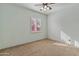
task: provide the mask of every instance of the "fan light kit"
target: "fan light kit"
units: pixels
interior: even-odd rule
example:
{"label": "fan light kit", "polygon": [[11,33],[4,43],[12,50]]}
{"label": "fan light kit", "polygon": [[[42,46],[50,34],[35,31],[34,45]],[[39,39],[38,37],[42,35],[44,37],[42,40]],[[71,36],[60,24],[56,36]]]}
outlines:
{"label": "fan light kit", "polygon": [[51,9],[53,8],[51,8],[46,4],[48,3],[43,3],[43,5],[40,9],[40,11],[46,11]]}
{"label": "fan light kit", "polygon": [[52,10],[52,5],[56,4],[54,3],[40,3],[42,4],[37,4],[34,6],[40,6],[40,8],[41,6],[40,11],[45,11],[43,12],[50,10]]}

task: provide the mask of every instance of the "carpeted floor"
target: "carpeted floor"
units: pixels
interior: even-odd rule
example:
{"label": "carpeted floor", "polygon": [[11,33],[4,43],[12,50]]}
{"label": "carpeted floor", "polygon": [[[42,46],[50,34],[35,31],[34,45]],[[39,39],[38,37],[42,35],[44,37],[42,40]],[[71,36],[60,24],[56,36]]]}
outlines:
{"label": "carpeted floor", "polygon": [[17,56],[77,56],[78,55],[79,57],[79,49],[78,48],[74,48],[65,44],[54,41],[46,39],[45,39],[43,40],[42,40],[34,42],[27,44],[23,44],[25,45],[18,46],[11,48],[5,49],[0,51],[0,56],[1,54],[4,55]]}

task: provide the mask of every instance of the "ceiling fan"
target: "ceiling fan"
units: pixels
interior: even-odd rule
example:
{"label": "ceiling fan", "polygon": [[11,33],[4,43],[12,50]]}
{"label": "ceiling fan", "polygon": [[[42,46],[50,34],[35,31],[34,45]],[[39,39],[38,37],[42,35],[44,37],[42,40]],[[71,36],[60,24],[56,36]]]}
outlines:
{"label": "ceiling fan", "polygon": [[56,4],[54,3],[41,3],[39,4],[34,5],[36,6],[40,6],[40,8],[41,6],[40,11],[44,11],[51,10],[52,9],[52,5]]}

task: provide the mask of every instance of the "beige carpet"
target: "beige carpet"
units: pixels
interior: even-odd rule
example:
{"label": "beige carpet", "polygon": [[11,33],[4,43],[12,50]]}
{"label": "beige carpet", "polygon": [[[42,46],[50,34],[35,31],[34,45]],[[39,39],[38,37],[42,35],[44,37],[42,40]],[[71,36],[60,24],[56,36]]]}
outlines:
{"label": "beige carpet", "polygon": [[17,56],[75,56],[79,55],[79,49],[78,48],[74,48],[69,46],[65,44],[64,44],[54,41],[46,39],[42,40],[34,42],[27,44],[26,44],[19,46],[7,49],[2,50],[0,51],[0,55],[4,55]]}

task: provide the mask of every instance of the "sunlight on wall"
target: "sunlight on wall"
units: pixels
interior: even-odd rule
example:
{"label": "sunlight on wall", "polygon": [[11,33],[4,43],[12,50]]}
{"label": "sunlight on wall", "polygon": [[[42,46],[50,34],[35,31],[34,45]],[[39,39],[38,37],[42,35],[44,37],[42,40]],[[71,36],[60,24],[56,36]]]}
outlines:
{"label": "sunlight on wall", "polygon": [[60,31],[60,39],[64,41],[66,43],[71,44],[70,40],[72,39],[67,35],[67,34],[62,31]]}
{"label": "sunlight on wall", "polygon": [[74,46],[78,48],[79,48],[79,42],[75,40],[74,42]]}
{"label": "sunlight on wall", "polygon": [[78,49],[79,47],[79,42],[75,40],[72,40],[71,37],[70,37],[65,33],[62,31],[60,31],[60,39],[64,41],[65,43],[70,44],[73,46],[77,47]]}

